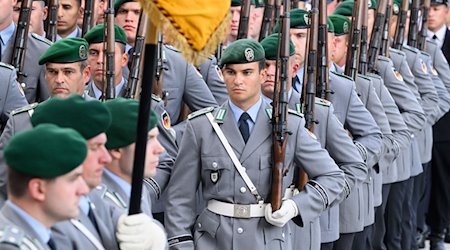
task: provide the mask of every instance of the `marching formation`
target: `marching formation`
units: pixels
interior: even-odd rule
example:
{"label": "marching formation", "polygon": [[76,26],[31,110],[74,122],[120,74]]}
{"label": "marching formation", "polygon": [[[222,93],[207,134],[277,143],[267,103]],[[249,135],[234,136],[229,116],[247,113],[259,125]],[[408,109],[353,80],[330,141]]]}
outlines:
{"label": "marching formation", "polygon": [[[450,155],[450,134],[447,130],[450,120],[450,32],[447,27],[448,0],[282,0],[225,0],[227,12],[220,22],[199,23],[180,33],[192,46],[194,29],[213,29],[211,24],[224,22],[227,26],[214,54],[203,55],[202,63],[190,63],[166,24],[181,19],[163,11],[167,22],[154,30],[147,25],[162,16],[153,12],[159,8],[176,9],[177,4],[164,0],[143,1],[133,0],[0,0],[0,249],[153,249],[266,249],[335,250],[422,249],[428,239],[432,250],[443,250],[445,241],[450,241]],[[143,44],[149,36],[157,39],[155,44]],[[194,6],[212,1],[193,0]]]}

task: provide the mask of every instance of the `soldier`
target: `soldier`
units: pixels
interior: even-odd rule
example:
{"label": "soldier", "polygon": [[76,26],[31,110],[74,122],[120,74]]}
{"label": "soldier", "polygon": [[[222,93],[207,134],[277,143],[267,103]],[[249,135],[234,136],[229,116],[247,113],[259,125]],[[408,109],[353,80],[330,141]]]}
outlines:
{"label": "soldier", "polygon": [[[103,173],[102,182],[106,189],[105,198],[108,202],[123,209],[128,208],[128,204],[130,197],[134,155],[135,151],[135,146],[139,101],[128,99],[118,98],[104,102],[111,113],[112,119],[111,125],[106,132],[108,140],[106,146],[111,157],[112,161],[106,165]],[[148,131],[148,142],[145,161],[144,177],[151,177],[156,175],[156,168],[158,165],[159,157],[165,150],[158,141],[157,137],[159,133],[156,126],[158,118],[156,114],[153,110],[149,120]],[[151,206],[148,191],[145,187],[143,190],[142,211],[151,217]]]}
{"label": "soldier", "polygon": [[[0,249],[58,249],[62,249],[64,245],[55,245],[56,238],[51,234],[50,229],[57,222],[78,216],[80,211],[78,205],[81,196],[88,192],[87,186],[82,177],[82,166],[87,154],[87,145],[83,137],[73,129],[61,128],[51,124],[44,124],[15,136],[5,150],[5,156],[8,167],[8,187],[9,199],[0,211],[0,226],[2,235],[7,236],[0,243]],[[39,141],[45,141],[45,144],[38,144]]]}
{"label": "soldier", "polygon": [[[226,38],[225,45],[227,45],[237,39],[238,32],[240,20],[241,6],[241,1],[243,0],[232,0],[231,3],[230,14],[231,12],[231,21],[229,30]],[[251,7],[250,11],[251,15],[255,15],[256,14],[254,10],[255,8],[255,0],[251,0]],[[250,25],[250,20],[255,19],[257,19],[253,17],[249,17],[249,27]]]}
{"label": "soldier", "polygon": [[[42,37],[30,32],[28,35],[27,46],[25,53],[24,66],[25,82],[20,84],[24,91],[28,103],[40,102],[47,99],[49,96],[47,89],[47,84],[43,74],[45,70],[43,66],[38,65],[39,56],[42,55],[51,44],[51,42]],[[16,1],[12,0],[5,0],[2,4],[2,9],[0,13],[0,54],[1,62],[7,63],[11,63],[13,56],[16,26],[13,20],[13,7]]]}
{"label": "soldier", "polygon": [[[54,44],[51,48],[48,49],[39,62],[46,65],[46,73],[47,91],[53,96],[66,97],[73,94],[80,95],[84,95],[84,83],[89,80],[90,74],[90,68],[87,64],[87,52],[88,44],[83,38],[71,38],[69,39],[63,39]],[[6,167],[3,156],[3,152],[4,148],[14,134],[20,131],[26,130],[31,128],[30,118],[37,103],[34,103],[13,111],[0,138],[0,206],[2,206],[6,197]]]}
{"label": "soldier", "polygon": [[[290,230],[284,225],[291,219],[298,215],[302,225],[308,223],[317,217],[341,192],[344,185],[343,174],[316,141],[305,131],[303,118],[297,113],[289,113],[288,121],[288,129],[292,132],[287,141],[285,166],[291,166],[294,162],[305,169],[311,179],[302,192],[284,201],[280,209],[272,214],[271,205],[263,202],[269,198],[271,177],[270,163],[272,148],[270,118],[271,108],[261,100],[261,84],[265,81],[266,75],[264,68],[264,50],[259,43],[248,39],[241,39],[228,46],[220,62],[230,98],[228,102],[218,109],[210,108],[192,114],[186,125],[186,129],[168,188],[168,200],[166,208],[166,228],[168,232],[170,247],[174,249],[186,247],[192,249],[195,243],[196,249],[209,249],[213,248],[230,249],[236,248],[269,249],[292,249],[286,238]],[[195,194],[200,182],[202,186],[202,194],[208,205],[196,220],[195,215]],[[225,150],[216,132],[225,136],[234,149]],[[240,155],[233,164],[229,155]],[[233,213],[237,207],[242,207],[244,213]],[[291,180],[293,168],[285,178]],[[254,181],[257,188],[247,191],[248,187],[255,187]],[[260,197],[256,199],[251,193]],[[287,187],[287,182],[282,186]]]}
{"label": "soldier", "polygon": [[81,30],[77,23],[78,19],[83,15],[83,8],[81,8],[81,0],[58,0],[57,21],[57,40],[64,38],[81,37]]}
{"label": "soldier", "polygon": [[[100,99],[104,90],[104,86],[106,74],[105,67],[104,45],[105,39],[104,33],[105,33],[105,24],[99,24],[92,28],[84,37],[89,44],[88,57],[88,63],[90,66],[93,73],[92,78],[86,86],[86,91],[88,95],[96,99]],[[115,42],[114,67],[115,68],[114,75],[115,93],[116,97],[123,97],[125,94],[126,79],[123,77],[121,69],[126,66],[128,59],[128,55],[125,51],[125,46],[127,42],[126,34],[122,28],[115,24],[114,27]]]}
{"label": "soldier", "polygon": [[450,59],[450,41],[448,28],[446,24],[446,18],[448,11],[448,0],[431,0],[431,6],[429,11],[428,24],[428,37],[433,40],[437,42],[438,47],[441,48],[448,62]]}
{"label": "soldier", "polygon": [[[363,105],[354,88],[354,82],[349,78],[337,73],[330,72],[330,78],[329,83],[331,92],[330,99],[335,109],[334,113],[347,130],[349,130],[361,155],[366,162],[368,166],[372,167],[376,163],[381,147],[381,133],[373,118]],[[346,243],[341,249],[350,249],[348,244],[352,245],[354,233],[363,230],[363,217],[358,215],[363,213],[362,191],[362,186],[358,186],[359,190],[352,193],[349,198],[340,204],[340,211],[346,211],[339,214],[341,223],[338,227],[322,227],[322,243],[329,243],[333,248],[333,242],[340,238],[341,243]],[[291,10],[291,26],[290,28],[291,38],[296,48],[296,53],[297,59],[301,66],[295,78],[295,82],[292,87],[297,91],[301,88],[302,84],[307,32],[309,27],[308,20],[308,12],[301,10]],[[328,42],[328,48],[329,60],[333,57],[335,49],[333,42]],[[333,41],[334,33],[328,32],[328,41]],[[329,229],[325,233],[323,228]],[[339,237],[339,230],[341,234]]]}
{"label": "soldier", "polygon": [[[344,191],[341,195],[341,199],[335,202],[337,204],[348,197],[350,193],[356,190],[356,186],[360,186],[363,180],[365,180],[367,175],[367,167],[360,156],[355,146],[345,130],[333,113],[334,109],[330,102],[317,97],[314,106],[314,119],[318,122],[314,129],[314,133],[321,144],[323,148],[327,149],[330,155],[336,163],[345,173],[345,184]],[[278,49],[278,34],[274,33],[260,42],[265,51],[267,79],[262,86],[263,97],[270,103],[273,95],[274,87],[275,67],[276,53]],[[293,232],[292,236],[293,245],[297,249],[320,249],[320,227],[318,219],[301,227],[292,224],[291,228]],[[289,108],[296,110],[301,113],[300,105],[301,98],[299,93],[292,90],[291,86],[292,78],[288,76],[287,83],[287,88],[289,99]],[[327,214],[328,226],[339,226],[339,206],[335,205],[325,212]],[[295,76],[298,66],[294,57],[295,50],[292,42],[290,42],[290,56],[288,68]]]}
{"label": "soldier", "polygon": [[[30,33],[35,33],[40,36],[45,37],[44,22],[47,18],[48,12],[48,7],[46,6],[46,2],[42,0],[36,0],[32,2],[32,10],[30,15],[29,30]],[[15,5],[13,9],[14,10],[13,17],[14,22],[17,24],[18,21],[21,8],[22,0],[18,0]]]}

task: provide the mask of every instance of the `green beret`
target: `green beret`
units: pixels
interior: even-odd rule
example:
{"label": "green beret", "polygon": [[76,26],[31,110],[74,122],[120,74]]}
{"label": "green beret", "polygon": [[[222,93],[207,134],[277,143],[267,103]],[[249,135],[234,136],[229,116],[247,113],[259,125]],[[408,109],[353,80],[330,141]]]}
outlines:
{"label": "green beret", "polygon": [[230,44],[224,51],[220,61],[221,68],[222,67],[227,64],[238,64],[255,62],[263,60],[265,57],[264,50],[260,43],[252,39],[239,39]]}
{"label": "green beret", "polygon": [[130,2],[134,2],[134,0],[115,0],[114,5],[115,16],[117,15],[118,11],[118,10],[122,4],[123,5],[125,3]]}
{"label": "green beret", "polygon": [[335,28],[334,24],[328,16],[327,19],[327,31],[331,33],[335,33]]}
{"label": "green beret", "polygon": [[335,14],[344,16],[348,17],[352,16],[353,7],[354,5],[354,1],[345,1],[338,5],[332,14]]}
{"label": "green beret", "polygon": [[[305,10],[301,9],[295,9],[290,11],[290,28],[303,29],[308,29],[310,24],[309,19],[309,12]],[[274,27],[273,32],[275,33],[279,32],[280,26],[279,28],[279,23],[277,22]]]}
{"label": "green beret", "polygon": [[397,15],[399,14],[401,5],[401,1],[399,0],[395,0],[393,1],[392,10],[392,14]]}
{"label": "green beret", "polygon": [[65,99],[53,97],[46,101],[41,103],[36,107],[31,120],[32,125],[36,126],[43,123],[51,123],[62,127],[66,127],[74,129],[77,131],[87,140],[105,132],[111,123],[111,115],[109,111],[102,102],[95,100],[87,101],[80,96],[75,95]]}
{"label": "green beret", "polygon": [[[89,44],[96,43],[103,43],[105,40],[104,34],[105,30],[105,25],[103,24],[98,24],[86,33],[84,37]],[[114,24],[115,41],[123,44],[127,44],[127,37],[125,32],[121,27],[116,24]]]}
{"label": "green beret", "polygon": [[336,36],[339,36],[344,35],[349,33],[350,31],[351,22],[348,17],[347,17],[340,15],[332,14],[334,15],[329,16],[329,18],[333,24],[334,26],[334,32]]}
{"label": "green beret", "polygon": [[[111,113],[112,121],[110,126],[106,132],[107,138],[106,149],[115,149],[124,147],[129,145],[135,142],[136,138],[136,134],[138,118],[139,108],[139,102],[135,100],[131,99],[119,98],[108,100],[104,103]],[[148,131],[154,128],[157,124],[157,116],[155,112],[151,110],[148,127]]]}
{"label": "green beret", "polygon": [[4,150],[4,156],[8,166],[16,171],[29,176],[41,178],[54,178],[66,174],[82,164],[86,158],[87,152],[87,144],[85,139],[75,130],[68,128],[61,128],[52,124],[42,124],[30,130],[16,134],[11,140]]}
{"label": "green beret", "polygon": [[377,1],[375,0],[369,0],[368,3],[368,5],[369,9],[373,9],[376,10],[377,8]]}
{"label": "green beret", "polygon": [[87,54],[88,44],[86,40],[82,38],[65,38],[56,42],[47,49],[40,57],[38,63],[42,65],[48,62],[53,63],[71,63],[80,61],[87,60]]}
{"label": "green beret", "polygon": [[[239,0],[232,0],[231,2],[231,6],[241,6],[242,3],[241,2],[243,1]],[[251,5],[255,5],[255,3],[256,5],[255,0],[251,0]],[[258,4],[260,1],[258,0]],[[260,7],[259,5],[258,7]]]}
{"label": "green beret", "polygon": [[[261,44],[264,49],[265,53],[265,58],[269,60],[276,60],[277,58],[278,47],[279,43],[278,44],[279,33],[274,33],[272,34],[261,41]],[[290,38],[289,41],[289,55],[292,56],[295,54],[295,48],[293,43]]]}

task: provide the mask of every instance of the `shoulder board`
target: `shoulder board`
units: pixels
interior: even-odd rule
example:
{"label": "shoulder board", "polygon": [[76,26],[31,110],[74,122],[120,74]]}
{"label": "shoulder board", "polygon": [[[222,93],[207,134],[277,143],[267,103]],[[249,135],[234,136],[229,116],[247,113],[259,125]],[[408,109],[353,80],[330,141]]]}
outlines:
{"label": "shoulder board", "polygon": [[171,45],[165,45],[166,47],[167,48],[171,50],[176,52],[180,53],[182,52],[173,46]]}
{"label": "shoulder board", "polygon": [[430,57],[430,54],[428,52],[424,51],[420,51],[420,53],[426,56]]}
{"label": "shoulder board", "polygon": [[357,74],[357,77],[359,77],[365,80],[370,81],[371,80],[368,76],[360,74]]}
{"label": "shoulder board", "polygon": [[49,40],[44,37],[41,36],[36,34],[37,33],[31,33],[31,36],[36,39],[44,43],[45,43],[50,46],[54,44]]}
{"label": "shoulder board", "polygon": [[392,54],[393,53],[401,55],[405,55],[405,53],[404,52],[397,49],[391,48],[389,48],[389,50]]}
{"label": "shoulder board", "polygon": [[8,225],[1,229],[0,232],[0,242],[2,243],[6,243],[17,246],[20,248],[25,237],[25,234],[23,230],[13,225]]}
{"label": "shoulder board", "polygon": [[409,51],[412,52],[417,53],[418,52],[417,49],[407,45],[405,45],[401,48],[405,48],[404,49]]}
{"label": "shoulder board", "polygon": [[365,76],[371,79],[376,79],[381,80],[382,78],[378,75],[373,73],[369,73]]}
{"label": "shoulder board", "polygon": [[389,62],[389,58],[385,57],[386,56],[381,56],[379,55],[377,59],[383,61]]}
{"label": "shoulder board", "polygon": [[190,120],[194,118],[205,114],[208,113],[212,112],[214,109],[214,107],[206,107],[208,108],[204,108],[194,112],[189,115],[188,116],[188,120]]}
{"label": "shoulder board", "polygon": [[12,67],[12,65],[1,62],[0,61],[0,66],[6,68],[11,69],[9,70],[14,70],[15,69],[13,65]]}
{"label": "shoulder board", "polygon": [[437,45],[437,42],[435,40],[428,38],[427,39],[427,44],[430,44]]}
{"label": "shoulder board", "polygon": [[35,108],[38,104],[37,101],[36,103],[30,104],[20,108],[16,109],[11,112],[11,116],[21,113],[26,112]]}
{"label": "shoulder board", "polygon": [[161,102],[162,100],[160,97],[154,94],[152,94],[152,100],[157,102]]}
{"label": "shoulder board", "polygon": [[333,71],[329,71],[335,75],[339,76],[340,77],[345,78],[352,81],[354,80],[350,77],[344,74],[338,73]]}
{"label": "shoulder board", "polygon": [[299,117],[302,117],[303,119],[304,115],[302,113],[298,112],[297,111],[292,109],[288,109],[288,113],[291,114],[295,115]]}
{"label": "shoulder board", "polygon": [[315,104],[317,104],[323,106],[329,107],[331,106],[331,102],[321,98],[316,97],[315,100]]}
{"label": "shoulder board", "polygon": [[101,183],[101,184],[95,187],[95,188],[97,191],[98,192],[99,192],[101,198],[103,199],[105,196],[108,190],[107,191],[107,186],[105,184]]}

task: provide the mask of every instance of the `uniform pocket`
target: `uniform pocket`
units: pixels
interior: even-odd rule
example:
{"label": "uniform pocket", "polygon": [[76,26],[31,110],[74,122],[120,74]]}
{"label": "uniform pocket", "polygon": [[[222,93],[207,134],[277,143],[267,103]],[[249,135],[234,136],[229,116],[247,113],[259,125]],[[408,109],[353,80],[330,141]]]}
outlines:
{"label": "uniform pocket", "polygon": [[234,165],[229,157],[220,157],[202,156],[202,186],[204,194],[216,195],[220,194],[221,196],[226,195],[232,195],[233,188],[234,184],[233,171]]}

